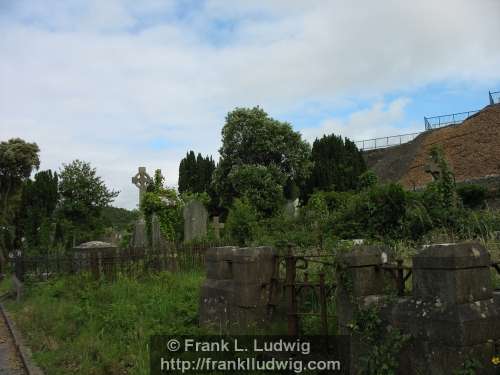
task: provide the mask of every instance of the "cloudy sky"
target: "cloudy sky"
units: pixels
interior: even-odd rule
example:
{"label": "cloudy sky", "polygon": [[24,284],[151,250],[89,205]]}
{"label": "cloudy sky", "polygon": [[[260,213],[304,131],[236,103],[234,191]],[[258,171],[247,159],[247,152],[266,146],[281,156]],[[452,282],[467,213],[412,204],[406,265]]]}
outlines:
{"label": "cloudy sky", "polygon": [[216,157],[225,115],[237,106],[261,106],[273,117],[290,123],[310,141],[325,133],[338,133],[356,140],[423,130],[423,117],[482,108],[488,103],[488,90],[500,90],[500,0],[421,0],[412,2],[397,0],[307,0],[194,0],[190,1],[160,0],[0,0],[0,140],[18,137],[39,143],[43,169],[57,169],[76,158],[90,161],[109,186],[122,192],[114,205],[131,208],[137,204],[137,191],[130,181],[138,166],[163,170],[169,185],[176,185],[179,161],[189,149]]}

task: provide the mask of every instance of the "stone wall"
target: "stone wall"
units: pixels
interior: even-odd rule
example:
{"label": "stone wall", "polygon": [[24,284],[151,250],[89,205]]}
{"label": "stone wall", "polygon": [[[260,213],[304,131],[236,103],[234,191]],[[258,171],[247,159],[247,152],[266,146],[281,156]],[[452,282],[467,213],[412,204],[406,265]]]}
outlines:
{"label": "stone wall", "polygon": [[220,332],[241,331],[250,330],[254,327],[263,327],[267,322],[267,313],[269,294],[269,289],[274,270],[276,251],[271,247],[259,247],[241,248],[229,246],[209,249],[205,255],[206,273],[206,279],[201,289],[200,304],[200,325],[215,328]]}
{"label": "stone wall", "polygon": [[[399,374],[449,374],[458,369],[469,359],[474,358],[482,367],[478,374],[495,374],[491,359],[500,349],[500,291],[493,291],[490,269],[490,255],[484,247],[477,243],[434,245],[426,248],[413,258],[412,296],[395,299],[384,298],[381,250],[377,248],[366,247],[345,256],[344,261],[351,279],[350,284],[362,287],[349,287],[350,298],[342,297],[346,292],[345,280],[339,279],[338,317],[341,333],[349,333],[347,327],[353,316],[353,308],[363,309],[370,305],[378,305],[381,316],[388,328],[396,328],[405,334],[410,334],[411,339],[401,353]],[[353,336],[352,345],[352,361],[355,365],[358,358],[369,349],[359,344],[362,340]]]}

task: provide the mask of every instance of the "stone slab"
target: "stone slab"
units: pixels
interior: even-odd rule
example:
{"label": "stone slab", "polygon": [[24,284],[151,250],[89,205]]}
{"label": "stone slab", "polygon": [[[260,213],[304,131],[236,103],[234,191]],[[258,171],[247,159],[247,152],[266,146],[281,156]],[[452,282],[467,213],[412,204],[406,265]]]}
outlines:
{"label": "stone slab", "polygon": [[420,253],[413,257],[413,269],[453,269],[470,268],[490,266],[491,262],[490,255],[484,246],[476,242],[465,242],[467,243],[449,244],[438,244],[426,247]]}

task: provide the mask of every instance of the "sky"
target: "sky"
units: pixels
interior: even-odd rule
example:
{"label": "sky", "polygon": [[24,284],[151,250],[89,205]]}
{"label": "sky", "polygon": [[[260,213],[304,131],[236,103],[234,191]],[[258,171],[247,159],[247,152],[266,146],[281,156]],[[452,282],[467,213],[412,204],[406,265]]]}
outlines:
{"label": "sky", "polygon": [[288,122],[310,142],[324,134],[334,133],[357,140],[424,131],[423,117],[480,109],[488,104],[488,91],[500,91],[500,0],[421,0],[412,2],[397,0],[183,0],[0,0],[0,142],[17,136],[40,146],[41,168],[57,170],[75,159],[89,161],[109,187],[121,191],[113,205],[132,209],[137,206],[138,192],[130,178],[144,165],[151,174],[160,167],[170,187],[177,184],[179,162],[189,149],[217,159],[225,117],[233,108],[260,106],[273,118]]}

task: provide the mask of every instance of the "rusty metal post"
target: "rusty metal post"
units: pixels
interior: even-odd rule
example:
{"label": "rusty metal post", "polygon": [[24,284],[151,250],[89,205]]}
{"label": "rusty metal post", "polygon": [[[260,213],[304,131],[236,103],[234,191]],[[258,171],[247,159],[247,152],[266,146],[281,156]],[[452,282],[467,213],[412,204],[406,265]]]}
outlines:
{"label": "rusty metal post", "polygon": [[320,316],[324,335],[327,336],[328,334],[327,308],[326,293],[325,279],[325,275],[324,273],[320,273],[319,278],[320,276],[319,285],[319,292],[320,312]]}
{"label": "rusty metal post", "polygon": [[396,269],[397,274],[398,294],[398,296],[404,296],[405,292],[405,281],[404,277],[403,260],[398,258],[397,263],[397,271]]}
{"label": "rusty metal post", "polygon": [[298,323],[296,293],[295,287],[296,271],[296,260],[293,254],[292,248],[293,247],[289,246],[286,258],[286,269],[285,286],[287,291],[288,309],[288,334],[292,336],[298,335]]}

